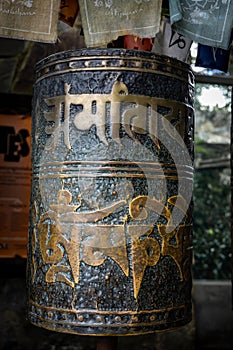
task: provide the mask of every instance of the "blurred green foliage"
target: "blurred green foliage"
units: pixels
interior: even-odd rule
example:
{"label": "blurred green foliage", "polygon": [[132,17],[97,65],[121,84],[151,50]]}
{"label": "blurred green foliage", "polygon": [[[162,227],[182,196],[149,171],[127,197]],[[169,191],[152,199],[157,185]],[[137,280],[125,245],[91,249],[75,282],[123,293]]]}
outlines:
{"label": "blurred green foliage", "polygon": [[[193,274],[196,279],[231,279],[231,207],[230,203],[231,199],[230,188],[230,147],[229,143],[216,144],[214,143],[208,143],[198,138],[198,130],[196,130],[195,143],[195,159],[194,196],[194,232],[193,239],[194,255]],[[195,112],[197,118],[202,118],[203,122],[211,122],[213,119],[213,111],[208,108],[204,109],[198,101],[198,97],[201,92],[201,88],[199,85],[197,89]],[[222,113],[222,118],[230,118],[230,114],[229,109],[218,109],[216,106],[216,113]],[[225,103],[229,103],[228,98]]]}
{"label": "blurred green foliage", "polygon": [[193,270],[194,278],[201,279],[230,279],[231,271],[231,243],[230,230],[231,226],[230,201],[230,196],[229,183],[225,180],[230,176],[225,169],[220,169],[216,168],[211,170],[207,169],[196,171],[194,185],[194,234],[193,238],[194,254],[194,261]]}

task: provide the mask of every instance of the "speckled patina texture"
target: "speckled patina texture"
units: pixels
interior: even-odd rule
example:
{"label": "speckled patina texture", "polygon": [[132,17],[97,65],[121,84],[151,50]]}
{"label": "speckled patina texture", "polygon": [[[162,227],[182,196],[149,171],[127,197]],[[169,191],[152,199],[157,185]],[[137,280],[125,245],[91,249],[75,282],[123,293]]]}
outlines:
{"label": "speckled patina texture", "polygon": [[191,271],[193,148],[193,75],[188,65],[173,59],[145,52],[109,49],[72,51],[56,54],[45,59],[37,64],[33,106],[33,169],[28,258],[28,318],[34,324],[54,331],[88,335],[127,335],[147,333],[177,327],[191,321]]}

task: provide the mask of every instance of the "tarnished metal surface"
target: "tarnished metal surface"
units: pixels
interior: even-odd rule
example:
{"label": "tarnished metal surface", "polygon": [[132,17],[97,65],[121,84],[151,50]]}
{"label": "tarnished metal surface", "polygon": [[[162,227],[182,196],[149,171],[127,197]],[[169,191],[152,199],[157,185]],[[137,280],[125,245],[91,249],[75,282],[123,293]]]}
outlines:
{"label": "tarnished metal surface", "polygon": [[33,106],[33,170],[28,258],[28,276],[29,320],[36,325],[61,332],[95,335],[140,334],[176,327],[191,321],[191,247],[192,225],[191,209],[193,170],[192,166],[193,148],[193,75],[188,66],[176,60],[138,51],[105,49],[99,50],[83,50],[60,53],[49,57],[40,62],[37,67]]}

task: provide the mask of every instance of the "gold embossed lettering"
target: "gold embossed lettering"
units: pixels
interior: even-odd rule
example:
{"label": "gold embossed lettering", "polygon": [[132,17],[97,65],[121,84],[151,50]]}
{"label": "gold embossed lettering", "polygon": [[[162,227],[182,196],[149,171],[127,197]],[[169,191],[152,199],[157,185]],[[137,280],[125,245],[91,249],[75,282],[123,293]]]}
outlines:
{"label": "gold embossed lettering", "polygon": [[180,276],[182,280],[187,276],[185,269],[187,259],[189,260],[191,257],[191,249],[190,244],[191,230],[191,226],[186,225],[182,225],[173,228],[175,229],[167,231],[167,225],[158,225],[158,230],[162,238],[162,245],[161,254],[171,256],[177,264],[179,270]]}
{"label": "gold embossed lettering", "polygon": [[[48,107],[53,107],[52,111],[44,112],[46,120],[50,123],[45,129],[46,134],[53,134],[53,139],[51,143],[47,148],[49,150],[54,149],[59,139],[60,134],[63,133],[64,143],[68,149],[71,149],[70,141],[69,136],[69,125],[70,105],[72,102],[72,95],[69,94],[70,85],[65,84],[65,95],[51,97],[44,100]],[[64,113],[62,108],[64,107]]]}
{"label": "gold embossed lettering", "polygon": [[170,219],[171,215],[171,213],[169,209],[160,201],[154,198],[151,198],[147,196],[138,196],[131,201],[129,208],[129,212],[131,217],[135,220],[145,220],[148,216],[148,211],[145,209],[147,208],[163,216],[168,220]]}
{"label": "gold embossed lettering", "polygon": [[86,263],[92,266],[97,266],[102,264],[108,256],[113,260],[119,265],[126,276],[128,276],[129,272],[128,260],[127,255],[126,246],[126,242],[124,229],[124,225],[116,225],[112,226],[108,225],[97,225],[93,226],[87,225],[85,227],[85,231],[84,238],[82,242],[82,260]]}
{"label": "gold embossed lettering", "polygon": [[167,127],[167,123],[163,123],[163,127],[171,137],[175,137],[177,130],[182,138],[185,133],[183,119],[187,113],[187,107],[183,104],[176,101],[169,101],[164,99],[138,95],[129,95],[127,87],[123,82],[115,81],[113,85],[111,94],[70,94],[70,84],[65,84],[64,88],[65,94],[46,98],[45,103],[52,109],[43,112],[48,123],[45,129],[45,133],[52,136],[52,140],[46,149],[49,150],[54,149],[58,143],[60,135],[63,134],[64,143],[69,150],[71,147],[69,134],[70,112],[70,105],[80,106],[81,110],[74,115],[73,124],[79,130],[84,131],[89,130],[92,126],[96,126],[96,134],[101,142],[108,145],[106,130],[107,116],[106,105],[110,104],[110,136],[112,140],[120,144],[120,126],[122,126],[128,135],[137,142],[139,142],[133,133],[144,134],[148,133],[150,137],[159,149],[158,120],[159,108],[167,109],[166,113],[162,113],[163,117],[170,122],[171,128]]}
{"label": "gold embossed lettering", "polygon": [[[47,264],[52,264],[48,270],[46,277],[47,282],[63,281],[70,285],[74,286],[74,283],[66,276],[62,273],[68,271],[67,266],[62,264],[62,260],[64,255],[64,249],[69,253],[68,257],[70,264],[73,278],[75,283],[78,283],[79,275],[80,250],[81,234],[81,230],[77,227],[61,225],[58,217],[54,211],[50,211],[43,214],[38,225],[38,229],[40,238],[40,248],[43,261]],[[70,239],[67,239],[63,233],[67,233],[66,231],[70,232]]]}
{"label": "gold embossed lettering", "polygon": [[137,299],[140,288],[145,271],[146,267],[156,265],[160,257],[160,252],[161,248],[158,242],[155,238],[149,237],[153,230],[153,226],[139,225],[141,226],[131,225],[128,228],[130,237],[132,241],[132,271],[133,275],[134,295],[135,299]]}
{"label": "gold embossed lettering", "polygon": [[[133,286],[135,299],[137,299],[146,268],[157,264],[161,256],[168,256],[172,257],[178,268],[182,280],[188,278],[188,268],[191,255],[190,239],[192,226],[183,224],[177,226],[173,225],[172,210],[175,208],[185,212],[186,202],[182,196],[173,196],[168,199],[166,205],[158,200],[145,196],[139,196],[130,201],[129,208],[130,217],[134,221],[147,219],[150,211],[155,212],[167,220],[167,224],[156,224],[157,228],[162,240],[161,244],[153,235],[155,224],[126,225],[107,225],[94,223],[107,217],[117,209],[125,205],[126,201],[122,200],[104,208],[92,211],[77,212],[79,205],[71,205],[72,197],[69,191],[61,189],[58,193],[58,203],[51,205],[52,210],[42,214],[38,227],[38,231],[40,239],[40,247],[42,258],[45,264],[49,265],[46,275],[46,282],[62,282],[72,287],[79,282],[80,260],[91,266],[98,266],[103,264],[106,259],[112,259],[122,270],[128,278],[131,265],[132,269]],[[126,234],[131,242],[131,253],[128,257],[126,241]],[[69,264],[68,266],[63,252],[67,254]],[[185,222],[188,215],[185,215]]]}

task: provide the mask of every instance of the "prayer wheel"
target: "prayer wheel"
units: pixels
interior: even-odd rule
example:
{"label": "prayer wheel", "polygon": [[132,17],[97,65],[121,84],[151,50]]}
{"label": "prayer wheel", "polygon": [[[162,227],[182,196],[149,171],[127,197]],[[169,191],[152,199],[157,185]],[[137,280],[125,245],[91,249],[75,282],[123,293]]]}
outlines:
{"label": "prayer wheel", "polygon": [[32,184],[28,252],[28,318],[33,324],[51,330],[76,334],[109,336],[141,334],[174,328],[188,323],[192,316],[191,298],[192,220],[193,152],[193,103],[194,77],[189,65],[174,59],[142,51],[119,49],[84,49],[58,53],[37,63],[33,102],[32,157]]}

